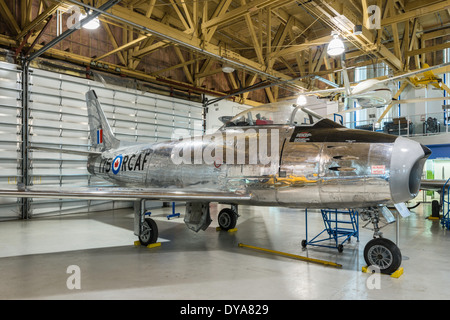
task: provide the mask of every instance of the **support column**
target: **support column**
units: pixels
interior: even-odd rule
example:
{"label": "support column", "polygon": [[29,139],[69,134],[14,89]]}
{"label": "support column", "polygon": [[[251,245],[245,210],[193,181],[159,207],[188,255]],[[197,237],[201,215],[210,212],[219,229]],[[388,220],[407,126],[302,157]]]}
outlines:
{"label": "support column", "polygon": [[[29,157],[28,153],[29,139],[29,132],[28,128],[29,118],[29,107],[28,109],[29,101],[29,62],[24,62],[22,70],[22,108],[21,119],[22,123],[21,138],[21,179],[19,187],[26,188],[29,184]],[[21,216],[22,219],[27,219],[31,218],[30,207],[30,198],[21,198],[21,209],[22,207]]]}

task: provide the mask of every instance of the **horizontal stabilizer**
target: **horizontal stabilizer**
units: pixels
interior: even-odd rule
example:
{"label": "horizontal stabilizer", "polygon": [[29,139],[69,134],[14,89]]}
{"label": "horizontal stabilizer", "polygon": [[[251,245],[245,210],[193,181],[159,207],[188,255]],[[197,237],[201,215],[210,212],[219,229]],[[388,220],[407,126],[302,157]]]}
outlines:
{"label": "horizontal stabilizer", "polygon": [[100,155],[103,153],[96,151],[84,151],[78,150],[64,149],[45,147],[41,147],[31,146],[27,148],[29,149],[38,151],[49,152],[60,153],[64,153],[78,155],[86,156],[93,155]]}

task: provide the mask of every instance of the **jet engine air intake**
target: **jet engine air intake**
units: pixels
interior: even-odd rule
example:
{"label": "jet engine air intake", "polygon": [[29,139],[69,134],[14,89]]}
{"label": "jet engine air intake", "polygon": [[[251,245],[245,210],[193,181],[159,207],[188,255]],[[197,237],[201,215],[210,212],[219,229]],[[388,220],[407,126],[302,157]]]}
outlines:
{"label": "jet engine air intake", "polygon": [[416,197],[420,187],[420,184],[423,167],[431,152],[428,148],[415,141],[402,137],[398,137],[394,143],[391,161],[390,185],[391,194],[395,204],[407,201]]}

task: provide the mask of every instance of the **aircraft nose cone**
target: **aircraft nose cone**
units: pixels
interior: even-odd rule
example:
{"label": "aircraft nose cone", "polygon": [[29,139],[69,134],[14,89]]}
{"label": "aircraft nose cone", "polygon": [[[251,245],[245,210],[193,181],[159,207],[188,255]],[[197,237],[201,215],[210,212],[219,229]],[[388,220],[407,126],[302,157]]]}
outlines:
{"label": "aircraft nose cone", "polygon": [[431,153],[431,150],[417,142],[403,137],[398,137],[395,141],[392,152],[392,156],[390,166],[390,186],[391,196],[395,204],[398,203],[404,202],[416,197],[420,187],[420,182],[424,164]]}

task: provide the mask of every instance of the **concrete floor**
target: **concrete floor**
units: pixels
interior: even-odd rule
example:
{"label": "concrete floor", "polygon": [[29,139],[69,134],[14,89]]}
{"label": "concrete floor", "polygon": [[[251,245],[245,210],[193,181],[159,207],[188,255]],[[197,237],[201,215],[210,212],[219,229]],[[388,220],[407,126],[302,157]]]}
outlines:
{"label": "concrete floor", "polygon": [[[133,234],[133,213],[130,208],[108,212],[4,222],[0,223],[0,299],[152,299],[171,300],[184,299],[217,300],[237,299],[268,300],[315,299],[447,299],[450,285],[450,232],[442,229],[438,221],[427,220],[431,207],[423,204],[413,210],[413,215],[400,221],[400,247],[402,251],[404,274],[398,279],[385,275],[371,275],[360,271],[364,265],[363,252],[364,246],[372,237],[372,231],[361,229],[360,242],[354,241],[345,245],[343,253],[338,253],[336,249],[310,247],[303,251],[300,244],[305,237],[305,216],[303,210],[241,206],[237,233],[216,232],[217,213],[222,206],[212,205],[213,222],[209,228],[196,234],[184,227],[183,217],[169,221],[165,218],[171,208],[153,210],[152,216],[158,223],[161,247],[151,249],[133,244],[136,238]],[[237,243],[242,243],[338,263],[343,266],[339,269],[239,247]],[[310,236],[322,230],[323,223],[320,214],[308,213],[308,228]],[[68,267],[74,265],[79,267],[81,289],[68,289],[67,282],[72,273],[67,273]],[[383,228],[384,236],[395,241],[395,224]],[[184,213],[184,206],[178,206],[176,211]]]}

